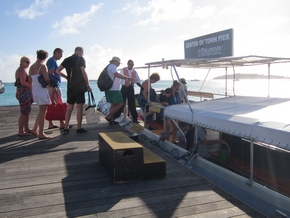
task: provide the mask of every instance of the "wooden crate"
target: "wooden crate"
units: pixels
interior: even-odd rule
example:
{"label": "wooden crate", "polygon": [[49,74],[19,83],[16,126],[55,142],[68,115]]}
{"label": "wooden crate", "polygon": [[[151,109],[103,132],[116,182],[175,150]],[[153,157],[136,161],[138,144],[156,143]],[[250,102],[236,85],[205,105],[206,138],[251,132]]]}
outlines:
{"label": "wooden crate", "polygon": [[135,181],[139,180],[146,179],[162,178],[166,176],[166,162],[161,158],[149,150],[133,140],[129,136],[122,132],[107,132],[105,133],[99,133],[99,157],[100,161],[107,171],[109,175],[115,183],[119,183]]}
{"label": "wooden crate", "polygon": [[131,139],[122,132],[109,132],[105,133],[99,133],[99,157],[100,161],[103,165],[107,171],[109,175],[115,183],[119,183],[138,180],[141,176],[141,171],[144,160],[143,159],[143,147],[138,143]]}

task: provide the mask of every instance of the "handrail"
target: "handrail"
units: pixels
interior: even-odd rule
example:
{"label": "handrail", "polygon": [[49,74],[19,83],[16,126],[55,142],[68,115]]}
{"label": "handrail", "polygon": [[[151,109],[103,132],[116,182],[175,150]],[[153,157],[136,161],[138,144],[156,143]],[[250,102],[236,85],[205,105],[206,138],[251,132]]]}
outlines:
{"label": "handrail", "polygon": [[187,95],[190,96],[200,97],[203,98],[201,97],[210,98],[214,98],[214,94],[212,93],[207,92],[193,91],[187,91]]}
{"label": "handrail", "polygon": [[225,144],[227,147],[230,154],[231,152],[230,148],[228,144],[229,143],[224,142],[222,143]]}

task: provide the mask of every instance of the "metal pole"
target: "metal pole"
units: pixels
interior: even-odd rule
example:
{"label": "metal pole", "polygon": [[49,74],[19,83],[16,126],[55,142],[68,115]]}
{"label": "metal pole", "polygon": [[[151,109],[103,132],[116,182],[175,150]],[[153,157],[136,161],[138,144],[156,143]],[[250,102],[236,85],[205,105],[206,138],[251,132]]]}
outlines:
{"label": "metal pole", "polygon": [[225,69],[225,95],[227,98],[227,66]]}
{"label": "metal pole", "polygon": [[268,64],[268,97],[270,97],[270,64]]}
{"label": "metal pole", "polygon": [[253,180],[253,166],[254,162],[253,164],[254,156],[254,146],[253,141],[250,141],[250,176],[249,174],[250,178],[247,182],[246,184],[249,186],[252,186]]}

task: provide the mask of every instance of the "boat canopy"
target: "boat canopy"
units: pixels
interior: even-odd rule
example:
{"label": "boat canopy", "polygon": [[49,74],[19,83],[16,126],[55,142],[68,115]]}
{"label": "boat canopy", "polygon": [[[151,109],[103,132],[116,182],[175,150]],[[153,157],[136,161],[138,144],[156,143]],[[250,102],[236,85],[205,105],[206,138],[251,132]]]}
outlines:
{"label": "boat canopy", "polygon": [[[252,141],[264,143],[278,147],[290,151],[290,118],[289,114],[290,108],[290,99],[282,98],[258,97],[232,96],[234,97],[229,97],[194,103],[190,103],[178,105],[167,106],[164,111],[164,116],[204,127],[221,132],[226,133],[247,139]],[[268,74],[270,74],[270,65],[280,63],[290,63],[290,58],[268,57],[264,56],[248,55],[250,56],[213,58],[201,59],[179,59],[155,62],[146,63],[149,69],[148,74],[149,77],[150,67],[161,67],[166,68],[171,66],[175,67],[190,68],[216,69],[221,68],[249,66],[268,65]]]}
{"label": "boat canopy", "polygon": [[177,59],[154,62],[146,63],[145,65],[149,67],[169,67],[173,65],[177,67],[192,68],[202,68],[207,69],[222,68],[242,66],[249,66],[262,65],[278,63],[285,63],[290,62],[290,58],[269,57],[263,56],[250,55],[248,56],[232,57],[211,58],[201,59],[203,58],[193,59]]}
{"label": "boat canopy", "polygon": [[253,141],[269,144],[290,151],[290,118],[289,114],[290,108],[290,99],[286,98],[253,97],[236,96],[223,98],[199,102],[189,104],[184,104],[167,106],[164,111],[164,116],[200,126],[221,132],[233,135]]}

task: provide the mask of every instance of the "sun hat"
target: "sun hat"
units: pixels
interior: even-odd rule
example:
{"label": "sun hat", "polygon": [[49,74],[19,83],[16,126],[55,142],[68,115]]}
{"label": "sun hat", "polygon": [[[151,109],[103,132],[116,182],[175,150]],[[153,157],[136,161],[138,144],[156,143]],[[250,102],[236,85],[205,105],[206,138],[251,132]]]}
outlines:
{"label": "sun hat", "polygon": [[112,58],[113,59],[109,61],[111,62],[116,61],[121,64],[120,58],[115,56]]}
{"label": "sun hat", "polygon": [[180,80],[183,84],[187,84],[185,79],[183,78],[180,79]]}

